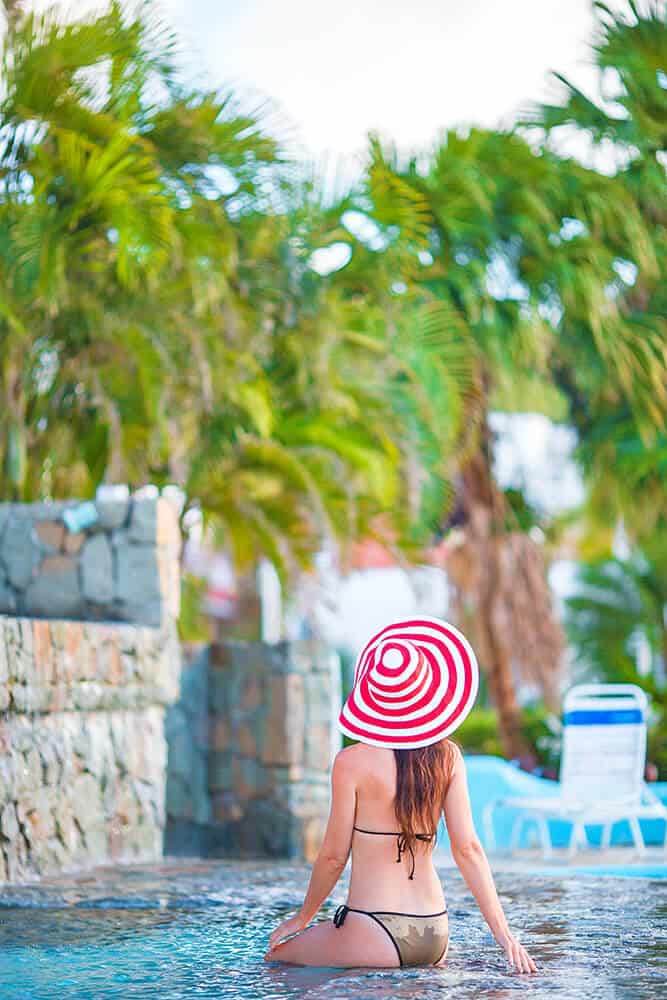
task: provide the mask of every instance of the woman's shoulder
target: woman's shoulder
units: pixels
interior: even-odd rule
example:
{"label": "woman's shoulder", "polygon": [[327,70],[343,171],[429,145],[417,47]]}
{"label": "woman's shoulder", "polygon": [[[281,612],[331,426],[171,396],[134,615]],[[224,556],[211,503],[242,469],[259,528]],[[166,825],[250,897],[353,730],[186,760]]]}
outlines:
{"label": "woman's shoulder", "polygon": [[341,748],[334,757],[334,767],[341,769],[353,769],[359,767],[365,758],[365,752],[366,747],[361,743],[357,743]]}
{"label": "woman's shoulder", "polygon": [[341,773],[356,774],[361,774],[367,771],[370,767],[377,766],[379,756],[390,754],[386,749],[374,747],[363,743],[356,743],[343,748],[335,756],[333,764],[334,771]]}

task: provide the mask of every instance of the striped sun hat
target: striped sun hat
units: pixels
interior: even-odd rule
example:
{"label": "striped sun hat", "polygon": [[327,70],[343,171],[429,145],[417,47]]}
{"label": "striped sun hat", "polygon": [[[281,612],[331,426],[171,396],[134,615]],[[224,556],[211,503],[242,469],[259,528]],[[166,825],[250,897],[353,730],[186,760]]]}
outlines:
{"label": "striped sun hat", "polygon": [[353,687],[340,713],[339,726],[343,733],[358,741],[387,748],[408,749],[431,745],[453,732],[465,719],[472,707],[477,693],[479,676],[476,657],[468,641],[455,627],[440,619],[424,616],[389,624],[370,639],[358,657]]}

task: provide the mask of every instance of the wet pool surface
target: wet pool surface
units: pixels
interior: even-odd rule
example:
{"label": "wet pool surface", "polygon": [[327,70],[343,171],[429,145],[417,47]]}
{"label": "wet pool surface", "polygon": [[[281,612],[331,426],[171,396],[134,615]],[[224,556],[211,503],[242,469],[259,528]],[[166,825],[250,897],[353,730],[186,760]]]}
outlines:
{"label": "wet pool surface", "polygon": [[[441,870],[450,912],[451,944],[447,966],[443,969],[347,970],[299,968],[263,963],[262,956],[270,930],[302,901],[309,868],[281,863],[172,861],[159,866],[99,870],[95,875],[64,878],[39,885],[0,889],[0,999],[5,1000],[196,1000],[221,1000],[235,997],[382,1000],[397,998],[557,998],[654,1000],[667,995],[667,881],[649,878],[601,878],[570,874],[543,876],[497,872],[496,880],[511,926],[534,956],[541,970],[536,977],[517,976],[509,970],[457,871]],[[329,916],[346,895],[342,884],[322,913]]]}

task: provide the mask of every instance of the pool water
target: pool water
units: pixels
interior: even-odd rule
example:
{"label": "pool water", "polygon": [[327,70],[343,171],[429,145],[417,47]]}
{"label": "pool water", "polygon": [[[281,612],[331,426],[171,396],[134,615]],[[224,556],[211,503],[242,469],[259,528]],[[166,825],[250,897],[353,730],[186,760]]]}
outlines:
{"label": "pool water", "polygon": [[[5,1000],[223,1000],[236,997],[269,998],[392,1000],[396,998],[541,998],[584,998],[588,1000],[654,1000],[667,994],[667,881],[649,878],[601,878],[578,875],[521,875],[499,872],[495,878],[512,927],[534,956],[541,971],[534,977],[517,976],[509,969],[457,871],[442,869],[450,914],[451,946],[445,969],[345,970],[286,967],[261,960],[270,930],[300,903],[307,883],[309,868],[285,863],[173,860],[157,866],[99,870],[93,875],[63,878],[29,886],[0,888],[0,999]],[[323,913],[329,916],[346,895],[341,884]]]}

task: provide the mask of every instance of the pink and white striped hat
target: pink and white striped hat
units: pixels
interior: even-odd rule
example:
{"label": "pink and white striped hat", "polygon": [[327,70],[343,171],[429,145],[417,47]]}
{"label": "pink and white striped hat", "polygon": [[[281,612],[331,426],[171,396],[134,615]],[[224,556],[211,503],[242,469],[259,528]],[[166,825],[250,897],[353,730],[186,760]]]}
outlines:
{"label": "pink and white striped hat", "polygon": [[454,626],[437,618],[423,616],[389,624],[370,639],[357,659],[353,687],[340,713],[338,724],[343,733],[358,741],[385,748],[408,749],[431,745],[453,732],[464,720],[472,708],[478,689],[479,673],[476,657],[468,641]]}

